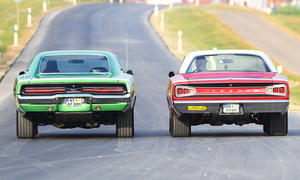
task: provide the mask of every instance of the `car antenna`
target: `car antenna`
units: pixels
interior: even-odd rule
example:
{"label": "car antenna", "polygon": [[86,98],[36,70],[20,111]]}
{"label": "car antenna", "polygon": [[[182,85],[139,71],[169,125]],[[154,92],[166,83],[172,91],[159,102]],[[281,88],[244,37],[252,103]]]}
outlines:
{"label": "car antenna", "polygon": [[128,68],[128,31],[126,31],[125,39],[126,53],[126,68],[128,71],[129,66]]}

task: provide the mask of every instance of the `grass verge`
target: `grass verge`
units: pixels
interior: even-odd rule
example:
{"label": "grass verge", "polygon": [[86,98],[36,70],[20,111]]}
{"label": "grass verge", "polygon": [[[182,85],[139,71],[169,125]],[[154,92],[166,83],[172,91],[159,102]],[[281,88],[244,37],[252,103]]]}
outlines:
{"label": "grass verge", "polygon": [[[164,31],[160,32],[160,15],[156,17],[153,14],[150,20],[154,28],[159,34],[165,42],[168,47],[173,54],[180,59],[181,59],[189,52],[197,50],[204,50],[211,49],[215,47],[219,49],[257,49],[255,46],[249,43],[236,34],[231,28],[226,25],[215,15],[210,12],[217,11],[229,11],[233,12],[235,11],[242,12],[246,11],[255,13],[254,10],[242,7],[243,8],[228,6],[203,6],[199,7],[182,7],[170,9],[165,9],[159,12],[165,15]],[[300,110],[300,77],[291,73],[284,69],[284,73],[289,79],[291,93],[290,94],[290,98],[291,110],[295,111]],[[180,29],[183,33],[182,37],[183,39],[183,52],[177,52],[177,41],[178,37],[177,33]]]}

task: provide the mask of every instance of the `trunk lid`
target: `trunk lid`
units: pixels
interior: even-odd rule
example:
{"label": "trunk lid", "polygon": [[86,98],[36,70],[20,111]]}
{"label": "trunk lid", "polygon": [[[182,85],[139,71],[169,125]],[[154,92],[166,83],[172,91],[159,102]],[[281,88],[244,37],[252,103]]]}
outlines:
{"label": "trunk lid", "polygon": [[276,73],[249,73],[233,72],[229,73],[225,72],[227,73],[202,73],[184,74],[182,75],[184,79],[188,81],[188,82],[201,81],[226,81],[227,83],[231,83],[234,81],[257,80],[255,81],[265,80],[263,81],[267,80],[272,81],[273,77],[275,77]]}

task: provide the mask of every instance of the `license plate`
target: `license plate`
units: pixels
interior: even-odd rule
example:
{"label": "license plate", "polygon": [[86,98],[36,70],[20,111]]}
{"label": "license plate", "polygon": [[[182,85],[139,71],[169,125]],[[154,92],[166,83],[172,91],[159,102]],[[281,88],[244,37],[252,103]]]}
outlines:
{"label": "license plate", "polygon": [[238,104],[223,104],[223,113],[240,113],[240,105]]}
{"label": "license plate", "polygon": [[82,98],[67,98],[65,99],[65,103],[67,106],[74,107],[80,106],[84,103],[84,99]]}
{"label": "license plate", "polygon": [[207,106],[188,106],[188,110],[191,111],[206,111],[207,110]]}

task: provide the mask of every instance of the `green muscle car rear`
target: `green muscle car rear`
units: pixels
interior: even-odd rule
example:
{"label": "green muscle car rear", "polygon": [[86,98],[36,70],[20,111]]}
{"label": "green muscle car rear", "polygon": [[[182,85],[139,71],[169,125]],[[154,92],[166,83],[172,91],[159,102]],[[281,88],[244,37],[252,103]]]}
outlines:
{"label": "green muscle car rear", "polygon": [[73,128],[77,127],[86,128],[97,128],[101,124],[108,125],[112,125],[116,124],[116,132],[118,137],[132,137],[134,134],[134,108],[136,96],[136,89],[132,71],[125,72],[120,63],[117,56],[112,53],[103,51],[50,51],[41,53],[34,57],[27,69],[26,72],[20,72],[15,81],[14,90],[15,101],[17,108],[16,124],[18,138],[30,138],[34,136],[38,133],[38,126],[47,125],[53,125],[59,128]]}

